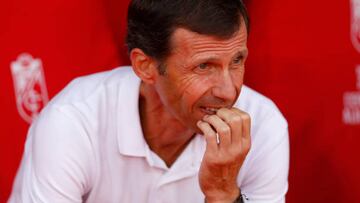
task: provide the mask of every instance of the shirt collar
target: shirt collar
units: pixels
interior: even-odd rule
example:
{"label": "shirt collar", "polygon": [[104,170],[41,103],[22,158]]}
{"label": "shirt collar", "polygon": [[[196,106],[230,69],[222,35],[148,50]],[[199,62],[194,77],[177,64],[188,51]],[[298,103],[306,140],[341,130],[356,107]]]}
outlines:
{"label": "shirt collar", "polygon": [[143,135],[140,119],[139,112],[138,103],[139,99],[140,85],[141,80],[137,77],[131,67],[127,75],[125,79],[122,83],[119,91],[118,106],[117,134],[119,151],[121,154],[133,156],[146,156],[146,152],[145,149],[147,145]]}

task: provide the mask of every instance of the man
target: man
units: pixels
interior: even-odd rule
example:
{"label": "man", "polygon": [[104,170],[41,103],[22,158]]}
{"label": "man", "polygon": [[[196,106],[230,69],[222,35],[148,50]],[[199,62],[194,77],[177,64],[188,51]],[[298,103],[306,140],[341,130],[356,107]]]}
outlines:
{"label": "man", "polygon": [[128,17],[128,33],[127,40],[132,66],[80,78],[74,81],[53,99],[30,129],[22,163],[9,202],[201,202],[284,202],[287,189],[288,159],[288,134],[286,121],[271,101],[243,85],[244,65],[248,52],[246,48],[248,24],[247,15],[241,1],[229,0],[199,0],[167,1],[134,0],[130,3]]}

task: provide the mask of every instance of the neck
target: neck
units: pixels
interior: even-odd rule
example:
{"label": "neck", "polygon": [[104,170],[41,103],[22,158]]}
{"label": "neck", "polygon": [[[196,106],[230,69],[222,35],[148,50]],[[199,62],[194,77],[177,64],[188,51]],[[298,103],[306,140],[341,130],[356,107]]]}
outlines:
{"label": "neck", "polygon": [[154,152],[160,157],[164,160],[168,167],[172,165],[176,160],[177,158],[186,147],[195,133],[191,130],[185,126],[180,123],[166,108],[161,101],[156,91],[153,86],[142,83],[140,87],[140,93],[139,104],[141,123],[144,136],[147,143]]}

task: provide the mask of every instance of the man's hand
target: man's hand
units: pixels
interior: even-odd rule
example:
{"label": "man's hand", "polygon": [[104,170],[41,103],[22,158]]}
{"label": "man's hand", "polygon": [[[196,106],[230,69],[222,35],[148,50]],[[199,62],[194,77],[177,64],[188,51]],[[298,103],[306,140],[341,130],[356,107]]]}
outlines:
{"label": "man's hand", "polygon": [[[251,122],[248,114],[238,109],[234,108],[229,109],[225,108],[220,108],[215,115],[208,115],[204,116],[203,120],[198,122],[197,125],[204,135],[206,139],[207,145],[199,173],[199,180],[200,186],[206,198],[206,203],[215,202],[223,203],[228,202],[232,202],[239,196],[240,191],[237,185],[237,176],[245,158],[251,146],[250,131]],[[218,134],[220,142],[217,144],[217,134]]]}

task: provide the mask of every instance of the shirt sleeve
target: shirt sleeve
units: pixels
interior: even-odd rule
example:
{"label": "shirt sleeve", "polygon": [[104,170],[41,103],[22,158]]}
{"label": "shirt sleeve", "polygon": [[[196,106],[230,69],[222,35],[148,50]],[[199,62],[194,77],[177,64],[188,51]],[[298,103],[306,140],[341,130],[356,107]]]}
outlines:
{"label": "shirt sleeve", "polygon": [[55,203],[75,203],[82,202],[83,197],[90,189],[92,168],[91,164],[93,159],[91,143],[82,122],[79,118],[75,119],[73,114],[53,106],[47,108],[42,112],[40,117],[33,123],[29,130],[23,157],[21,163],[14,185],[12,193],[8,202],[13,203],[27,202],[46,203],[50,202]]}
{"label": "shirt sleeve", "polygon": [[260,127],[256,134],[252,144],[252,147],[247,158],[245,177],[240,186],[244,198],[244,202],[249,203],[285,203],[285,196],[288,189],[289,152],[289,141],[287,123],[282,116],[280,120],[273,117],[265,125]]}

